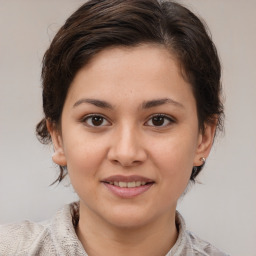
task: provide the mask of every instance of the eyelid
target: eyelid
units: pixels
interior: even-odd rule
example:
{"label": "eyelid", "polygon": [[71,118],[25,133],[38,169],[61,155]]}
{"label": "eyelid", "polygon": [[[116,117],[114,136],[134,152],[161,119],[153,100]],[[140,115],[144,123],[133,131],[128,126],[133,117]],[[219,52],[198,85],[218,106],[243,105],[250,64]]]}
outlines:
{"label": "eyelid", "polygon": [[[96,128],[104,127],[112,125],[111,121],[109,121],[109,119],[102,114],[95,113],[91,113],[91,114],[84,115],[80,120],[80,122],[84,123],[87,127],[91,127]],[[161,128],[169,126],[171,124],[176,122],[175,118],[174,118],[169,115],[161,113],[157,113],[149,116],[147,120],[144,124],[147,126],[153,126],[151,127]],[[93,117],[102,117],[108,124],[96,126],[86,123],[86,120]],[[155,117],[162,117],[166,119],[169,123],[165,125],[160,126],[154,125],[148,125],[147,123]]]}
{"label": "eyelid", "polygon": [[152,114],[145,123],[146,124],[155,117],[162,117],[168,120],[169,122],[169,124],[161,126],[147,125],[145,126],[151,126],[157,128],[161,128],[169,126],[171,124],[176,122],[175,118],[174,118],[169,115],[161,113],[156,113],[158,114]]}
{"label": "eyelid", "polygon": [[[111,122],[102,114],[95,113],[91,114],[88,114],[84,116],[79,120],[87,126],[87,127],[98,128],[108,126],[112,125],[111,124]],[[104,120],[108,122],[108,124],[107,125],[103,125],[95,126],[87,124],[86,121],[87,120],[90,118],[92,118],[93,117],[100,117],[104,119]]]}

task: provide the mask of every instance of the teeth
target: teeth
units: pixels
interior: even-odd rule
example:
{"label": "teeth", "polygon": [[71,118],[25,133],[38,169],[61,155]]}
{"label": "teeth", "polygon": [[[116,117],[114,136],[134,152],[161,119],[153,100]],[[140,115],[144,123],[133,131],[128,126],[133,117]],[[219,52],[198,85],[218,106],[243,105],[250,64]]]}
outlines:
{"label": "teeth", "polygon": [[141,186],[141,182],[140,181],[136,181],[135,184],[136,188],[138,186]]}
{"label": "teeth", "polygon": [[119,182],[119,186],[122,188],[127,187],[127,183],[125,182]]}
{"label": "teeth", "polygon": [[120,182],[116,181],[114,182],[108,182],[109,184],[121,187],[122,188],[132,188],[136,187],[143,186],[147,183],[143,181],[138,181],[134,182],[136,181],[128,182]]}
{"label": "teeth", "polygon": [[136,187],[134,186],[136,185],[135,182],[128,182],[127,185],[128,188]]}

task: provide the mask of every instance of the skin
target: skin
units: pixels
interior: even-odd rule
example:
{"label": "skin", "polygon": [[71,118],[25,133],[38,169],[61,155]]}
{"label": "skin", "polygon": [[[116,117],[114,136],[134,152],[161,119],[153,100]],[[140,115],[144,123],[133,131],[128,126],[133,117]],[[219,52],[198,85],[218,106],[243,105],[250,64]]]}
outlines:
{"label": "skin", "polygon": [[[176,60],[164,47],[155,45],[142,45],[136,47],[128,48],[118,47],[106,49],[99,53],[84,67],[77,73],[70,87],[63,109],[61,121],[61,131],[48,122],[48,128],[51,134],[55,150],[53,161],[58,164],[67,167],[71,182],[80,199],[80,218],[77,230],[78,237],[89,255],[165,255],[174,244],[177,238],[177,232],[175,222],[175,214],[177,201],[187,186],[193,166],[198,166],[202,164],[201,158],[209,155],[215,132],[215,124],[205,124],[205,131],[203,135],[199,130],[195,99],[190,85],[183,78]],[[151,179],[154,183],[147,191],[137,196],[129,198],[122,198],[114,194],[101,182],[112,175],[121,175],[125,176],[138,175]],[[89,114],[95,114],[104,118],[96,126]],[[165,114],[162,121],[156,117],[157,122],[153,122],[152,115]],[[95,101],[105,101],[105,106],[101,103]],[[164,99],[156,104],[155,100]]]}

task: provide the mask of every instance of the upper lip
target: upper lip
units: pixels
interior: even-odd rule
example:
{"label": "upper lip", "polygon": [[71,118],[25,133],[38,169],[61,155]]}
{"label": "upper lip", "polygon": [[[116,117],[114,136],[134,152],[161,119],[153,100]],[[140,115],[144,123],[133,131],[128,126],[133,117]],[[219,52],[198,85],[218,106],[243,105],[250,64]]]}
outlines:
{"label": "upper lip", "polygon": [[139,181],[149,183],[155,182],[153,180],[142,176],[134,175],[129,176],[117,175],[112,175],[114,176],[110,176],[102,180],[102,182],[134,182]]}

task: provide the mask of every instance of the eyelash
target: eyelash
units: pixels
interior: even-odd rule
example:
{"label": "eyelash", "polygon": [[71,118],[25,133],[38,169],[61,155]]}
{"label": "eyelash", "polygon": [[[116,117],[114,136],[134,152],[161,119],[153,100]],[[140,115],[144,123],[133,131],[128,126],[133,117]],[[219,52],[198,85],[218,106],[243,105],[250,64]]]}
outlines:
{"label": "eyelash", "polygon": [[153,118],[163,118],[165,123],[167,119],[168,123],[169,124],[162,125],[156,126],[158,125],[146,125],[148,126],[152,126],[157,128],[160,127],[160,128],[162,127],[166,127],[173,123],[175,123],[175,120],[169,116],[165,114],[155,114],[151,116],[149,120],[144,124],[147,124],[150,120],[152,123]]}
{"label": "eyelash", "polygon": [[88,124],[88,120],[93,118],[95,117],[104,119],[103,120],[103,122],[107,122],[109,125],[110,123],[103,115],[99,114],[89,114],[91,115],[86,115],[86,116],[82,118],[81,122],[86,124],[86,126],[91,127],[95,127],[110,126],[108,125],[98,125]]}
{"label": "eyelash", "polygon": [[[160,127],[164,127],[168,126],[172,123],[175,123],[175,120],[169,116],[165,114],[155,114],[151,116],[150,117],[146,123],[145,121],[145,125],[148,126],[156,127],[156,128]],[[86,126],[91,127],[95,127],[110,126],[111,124],[103,115],[99,114],[91,114],[82,118],[81,122],[86,124]],[[88,124],[88,120],[92,119],[93,118],[100,118],[103,120],[103,124],[105,122],[109,123],[106,125],[102,124],[98,125]],[[153,118],[163,118],[164,120],[164,125],[156,125],[152,124],[153,125],[148,124],[151,120],[151,124],[152,122]],[[167,119],[168,123],[166,124],[165,125]]]}

